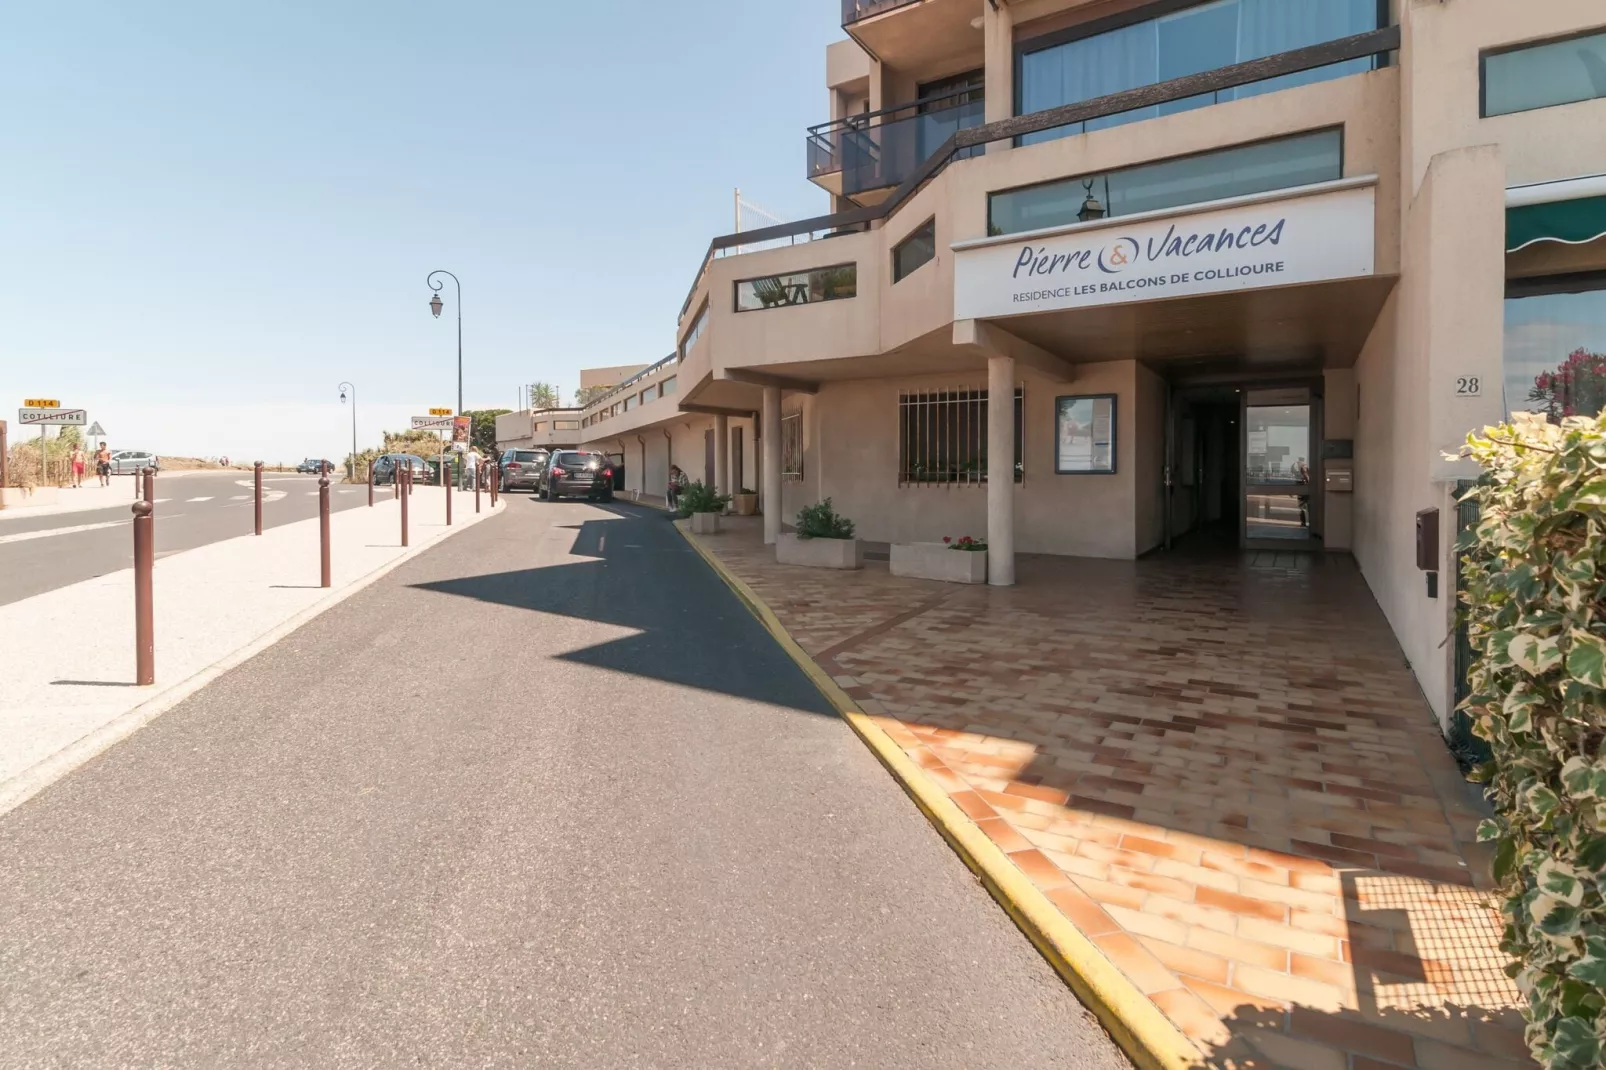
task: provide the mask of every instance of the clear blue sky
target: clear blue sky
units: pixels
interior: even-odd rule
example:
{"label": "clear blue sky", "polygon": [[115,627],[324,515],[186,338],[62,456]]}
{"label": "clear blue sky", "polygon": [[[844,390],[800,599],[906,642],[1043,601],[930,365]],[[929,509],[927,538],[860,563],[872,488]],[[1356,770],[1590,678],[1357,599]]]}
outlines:
{"label": "clear blue sky", "polygon": [[826,197],[804,180],[804,127],[826,118],[824,46],[841,36],[836,0],[620,0],[610,3],[504,0],[448,4],[400,0],[284,0],[225,4],[214,0],[55,0],[9,6],[0,40],[0,92],[7,130],[0,177],[0,409],[13,411],[22,397],[54,396],[104,422],[118,447],[270,458],[343,453],[351,430],[335,384],[357,383],[363,440],[431,405],[456,405],[453,309],[430,319],[425,274],[438,267],[456,272],[464,284],[465,404],[512,407],[520,383],[543,378],[573,391],[579,367],[653,361],[673,349],[675,319],[710,236],[730,231],[732,187],[785,219],[827,211]]}

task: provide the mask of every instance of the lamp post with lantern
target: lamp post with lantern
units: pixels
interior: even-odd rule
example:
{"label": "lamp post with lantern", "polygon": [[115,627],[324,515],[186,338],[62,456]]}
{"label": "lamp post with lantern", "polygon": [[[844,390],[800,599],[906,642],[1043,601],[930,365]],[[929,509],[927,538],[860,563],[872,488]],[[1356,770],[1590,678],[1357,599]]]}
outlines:
{"label": "lamp post with lantern", "polygon": [[433,293],[429,306],[435,318],[439,318],[443,307],[440,292],[444,286],[444,281],[437,279],[437,276],[445,276],[452,279],[456,287],[457,308],[458,360],[458,389],[456,414],[461,415],[463,411],[462,366],[462,329],[461,306],[461,284],[455,274],[444,270],[430,272],[426,280]]}

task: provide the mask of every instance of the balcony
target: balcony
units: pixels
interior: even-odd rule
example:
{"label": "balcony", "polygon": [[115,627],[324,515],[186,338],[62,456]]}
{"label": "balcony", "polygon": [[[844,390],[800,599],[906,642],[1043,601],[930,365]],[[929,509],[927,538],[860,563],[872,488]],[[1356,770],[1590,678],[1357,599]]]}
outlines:
{"label": "balcony", "polygon": [[842,25],[846,26],[896,8],[917,2],[919,0],[842,0]]}
{"label": "balcony", "polygon": [[[851,116],[809,128],[806,141],[808,178],[832,193],[853,199],[860,204],[874,204],[913,174],[958,131],[979,126],[986,120],[982,89],[966,88],[869,113]],[[981,150],[980,146],[962,151],[957,158],[964,158]]]}

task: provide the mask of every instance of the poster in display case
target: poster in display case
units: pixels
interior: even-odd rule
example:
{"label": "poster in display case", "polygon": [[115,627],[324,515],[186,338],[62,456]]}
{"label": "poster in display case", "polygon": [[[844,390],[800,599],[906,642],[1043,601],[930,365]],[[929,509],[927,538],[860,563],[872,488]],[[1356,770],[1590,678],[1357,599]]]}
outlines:
{"label": "poster in display case", "polygon": [[1096,395],[1064,396],[1056,398],[1056,474],[1113,474],[1116,470],[1116,394],[1100,394]]}

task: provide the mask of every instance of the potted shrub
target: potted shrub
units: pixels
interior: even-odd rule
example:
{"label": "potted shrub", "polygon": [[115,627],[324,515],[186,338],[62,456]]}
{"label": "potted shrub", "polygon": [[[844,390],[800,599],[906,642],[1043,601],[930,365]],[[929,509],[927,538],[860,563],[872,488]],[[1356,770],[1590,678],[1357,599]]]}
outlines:
{"label": "potted shrub", "polygon": [[862,544],[855,536],[854,522],[834,512],[830,497],[816,504],[800,510],[797,516],[795,533],[782,533],[778,538],[776,552],[779,563],[841,569],[860,569],[863,564]]}
{"label": "potted shrub", "polygon": [[733,502],[736,513],[741,516],[751,516],[756,514],[758,506],[758,496],[756,492],[743,486],[733,498]]}
{"label": "potted shrub", "polygon": [[680,491],[678,515],[683,518],[690,518],[692,531],[697,534],[712,534],[718,532],[718,516],[725,508],[730,499],[728,495],[721,495],[713,488],[701,482],[692,482]]}
{"label": "potted shrub", "polygon": [[939,580],[949,582],[978,584],[986,582],[987,568],[987,542],[967,535],[956,539],[945,535],[941,543],[894,544],[891,549],[889,570],[894,575]]}

